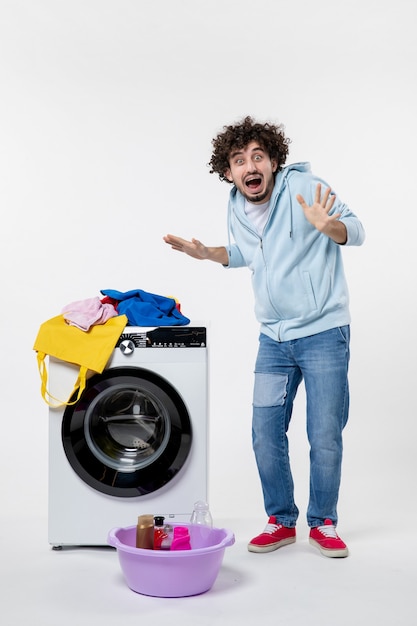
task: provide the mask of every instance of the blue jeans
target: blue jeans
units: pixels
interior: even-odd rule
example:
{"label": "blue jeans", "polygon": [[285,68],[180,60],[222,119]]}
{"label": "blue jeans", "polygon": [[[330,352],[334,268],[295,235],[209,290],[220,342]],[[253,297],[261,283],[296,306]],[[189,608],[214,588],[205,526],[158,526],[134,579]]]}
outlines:
{"label": "blue jeans", "polygon": [[278,342],[261,333],[256,364],[253,403],[253,448],[262,485],[266,514],[276,516],[278,522],[287,527],[295,527],[299,512],[294,500],[294,487],[289,458],[289,448],[287,434],[292,414],[294,400],[299,385],[304,378],[306,394],[307,434],[310,446],[310,494],[307,512],[307,522],[310,527],[320,526],[327,517],[337,524],[337,505],[341,475],[342,453],[342,432],[348,419],[349,403],[348,371],[350,330],[348,325],[307,337],[283,342]]}

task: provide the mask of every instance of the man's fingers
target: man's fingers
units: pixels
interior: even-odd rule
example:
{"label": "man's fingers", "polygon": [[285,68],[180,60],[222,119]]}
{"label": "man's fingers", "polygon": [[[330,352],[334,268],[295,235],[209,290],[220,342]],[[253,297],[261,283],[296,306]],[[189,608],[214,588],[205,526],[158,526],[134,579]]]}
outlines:
{"label": "man's fingers", "polygon": [[320,203],[321,197],[321,185],[319,182],[316,187],[315,196],[315,201],[316,203]]}
{"label": "man's fingers", "polygon": [[306,203],[302,195],[298,194],[297,193],[296,198],[297,200],[302,207],[303,207],[307,204]]}
{"label": "man's fingers", "polygon": [[[328,213],[329,213],[332,208],[336,198],[335,194],[331,195],[330,200],[326,200],[326,203],[323,205],[325,206]],[[330,189],[329,192],[331,191]]]}
{"label": "man's fingers", "polygon": [[185,246],[183,245],[189,242],[177,236],[171,235],[169,234],[163,237],[163,238],[165,242],[172,246],[179,247]]}
{"label": "man's fingers", "polygon": [[335,202],[336,196],[332,193],[332,189],[329,187],[327,187],[323,195],[323,198],[321,198],[321,185],[319,182],[316,187],[315,198],[315,202],[319,204],[329,212],[333,206],[334,202]]}

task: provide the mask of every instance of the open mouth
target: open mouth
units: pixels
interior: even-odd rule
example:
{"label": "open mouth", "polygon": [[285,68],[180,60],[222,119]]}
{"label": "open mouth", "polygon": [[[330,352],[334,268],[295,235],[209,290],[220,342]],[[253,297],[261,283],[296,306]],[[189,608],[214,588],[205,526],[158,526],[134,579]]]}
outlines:
{"label": "open mouth", "polygon": [[258,191],[262,184],[262,178],[257,176],[256,177],[252,176],[253,177],[248,177],[245,181],[245,186],[253,193]]}

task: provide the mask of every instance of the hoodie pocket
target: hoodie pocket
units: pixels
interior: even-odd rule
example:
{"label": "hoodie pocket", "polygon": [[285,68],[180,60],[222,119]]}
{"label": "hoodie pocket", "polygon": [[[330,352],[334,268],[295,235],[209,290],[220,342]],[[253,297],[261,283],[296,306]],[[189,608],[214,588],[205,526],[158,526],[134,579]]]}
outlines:
{"label": "hoodie pocket", "polygon": [[317,310],[317,304],[313,286],[312,283],[310,273],[307,271],[302,271],[302,275],[304,286],[308,300],[311,310]]}

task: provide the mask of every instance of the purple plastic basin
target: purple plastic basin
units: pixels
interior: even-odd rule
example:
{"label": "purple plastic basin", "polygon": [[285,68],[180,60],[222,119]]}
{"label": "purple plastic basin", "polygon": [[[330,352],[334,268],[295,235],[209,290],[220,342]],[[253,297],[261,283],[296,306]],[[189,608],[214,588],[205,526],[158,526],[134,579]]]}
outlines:
{"label": "purple plastic basin", "polygon": [[187,526],[190,534],[191,550],[183,550],[173,551],[136,548],[136,525],[124,528],[113,528],[108,535],[108,543],[117,549],[119,561],[126,583],[131,590],[141,594],[159,597],[181,597],[201,594],[211,589],[217,577],[223,560],[225,548],[234,544],[235,540],[234,534],[230,530],[217,528],[209,528],[199,525],[175,523],[171,525]]}

